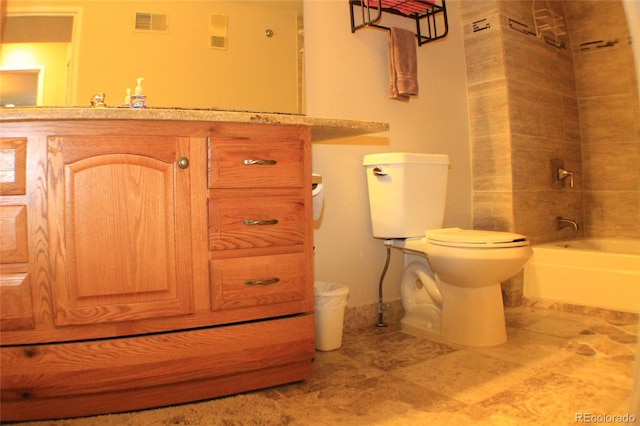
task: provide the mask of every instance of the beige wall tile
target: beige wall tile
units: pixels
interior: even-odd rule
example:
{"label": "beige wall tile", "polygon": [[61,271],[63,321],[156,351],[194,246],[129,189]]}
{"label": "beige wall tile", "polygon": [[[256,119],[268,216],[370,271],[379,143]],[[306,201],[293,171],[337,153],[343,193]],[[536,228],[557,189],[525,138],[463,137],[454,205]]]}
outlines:
{"label": "beige wall tile", "polygon": [[497,80],[469,86],[470,134],[472,138],[486,136],[505,134],[509,133],[509,124],[507,102],[507,94],[506,85],[504,80]]}
{"label": "beige wall tile", "polygon": [[596,1],[572,0],[561,2],[564,9],[568,28],[573,45],[596,40],[606,40],[618,38],[629,38],[629,32],[626,24],[626,16],[621,1]]}
{"label": "beige wall tile", "polygon": [[[583,196],[582,191],[519,191],[514,193],[513,197],[514,211],[517,212],[515,222],[516,232],[527,235],[534,244],[549,241],[569,239],[582,236],[584,222],[582,215]],[[580,228],[578,232],[568,228],[558,232],[556,218],[559,216],[568,219],[577,221]]]}
{"label": "beige wall tile", "polygon": [[575,84],[572,69],[573,65],[570,51],[566,49],[559,49],[537,38],[507,28],[503,30],[504,37],[503,41],[506,70],[506,74],[508,79],[527,83],[548,90],[575,96]]}
{"label": "beige wall tile", "polygon": [[640,220],[640,196],[638,191],[585,191],[585,231],[586,235],[596,237],[640,238],[640,227],[638,224]]}
{"label": "beige wall tile", "polygon": [[465,24],[475,20],[481,19],[488,16],[498,14],[502,0],[462,0],[460,5],[462,23]]}
{"label": "beige wall tile", "polygon": [[[495,16],[489,24],[492,25],[487,29],[476,32],[470,32],[466,34],[464,39],[468,84],[471,85],[505,78],[504,57],[500,38],[499,17]],[[471,23],[466,26],[471,27]]]}
{"label": "beige wall tile", "polygon": [[600,190],[615,190],[638,191],[640,187],[640,165],[639,144],[636,142],[626,143],[589,144],[583,145],[584,188],[591,191]]}
{"label": "beige wall tile", "polygon": [[510,137],[504,134],[492,136],[476,138],[472,138],[472,157],[473,191],[510,191],[512,188],[512,172],[511,149]]}
{"label": "beige wall tile", "polygon": [[[568,180],[563,184],[556,179],[558,169],[552,167],[551,160],[556,159],[562,160],[565,168],[574,174],[574,190],[580,190],[582,182],[581,149],[581,144],[568,144],[543,138],[521,135],[512,135],[512,142],[513,190],[546,191],[553,189],[570,189]],[[520,213],[516,209],[516,214]]]}
{"label": "beige wall tile", "polygon": [[528,0],[517,0],[513,1],[501,1],[501,12],[503,16],[513,19],[529,27],[533,30],[534,26],[532,7],[532,1]]}
{"label": "beige wall tile", "polygon": [[638,94],[627,94],[623,95],[603,96],[592,98],[581,98],[579,102],[582,140],[582,144],[599,143],[607,143],[611,141],[623,142],[624,141],[632,141],[636,139],[636,126],[637,114],[632,107],[634,103],[633,97]]}
{"label": "beige wall tile", "polygon": [[509,118],[510,128],[513,133],[543,137],[558,140],[562,140],[564,133],[562,95],[556,92],[550,91],[521,82],[514,82],[510,80],[508,90]]}
{"label": "beige wall tile", "polygon": [[574,96],[568,96],[566,95],[562,97],[564,133],[564,141],[568,143],[581,143],[580,125],[579,108],[577,98]]}
{"label": "beige wall tile", "polygon": [[502,231],[514,231],[514,224],[512,200],[512,191],[485,191],[487,192],[475,191],[473,197],[473,228],[478,229]]}
{"label": "beige wall tile", "polygon": [[631,93],[633,89],[635,72],[631,46],[624,41],[616,46],[585,52],[579,52],[575,54],[574,61],[577,93],[581,98]]}

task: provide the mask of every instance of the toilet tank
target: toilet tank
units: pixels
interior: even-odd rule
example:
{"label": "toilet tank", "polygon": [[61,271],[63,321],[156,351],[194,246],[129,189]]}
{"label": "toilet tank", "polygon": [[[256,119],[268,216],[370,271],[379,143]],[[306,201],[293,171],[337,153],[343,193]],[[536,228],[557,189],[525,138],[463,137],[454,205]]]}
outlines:
{"label": "toilet tank", "polygon": [[403,238],[423,236],[427,229],[443,228],[444,221],[448,175],[450,163],[448,155],[411,153],[399,153],[367,154],[362,161],[366,169],[373,236],[379,238]]}

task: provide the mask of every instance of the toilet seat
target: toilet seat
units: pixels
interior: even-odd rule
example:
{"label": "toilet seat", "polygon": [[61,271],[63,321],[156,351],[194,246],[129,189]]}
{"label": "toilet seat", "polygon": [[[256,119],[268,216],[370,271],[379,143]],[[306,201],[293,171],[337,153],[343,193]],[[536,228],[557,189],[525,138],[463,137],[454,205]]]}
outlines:
{"label": "toilet seat", "polygon": [[507,232],[479,230],[467,230],[459,228],[443,228],[441,229],[426,230],[425,235],[427,243],[448,247],[462,247],[480,249],[519,247],[531,245],[525,236],[519,234]]}

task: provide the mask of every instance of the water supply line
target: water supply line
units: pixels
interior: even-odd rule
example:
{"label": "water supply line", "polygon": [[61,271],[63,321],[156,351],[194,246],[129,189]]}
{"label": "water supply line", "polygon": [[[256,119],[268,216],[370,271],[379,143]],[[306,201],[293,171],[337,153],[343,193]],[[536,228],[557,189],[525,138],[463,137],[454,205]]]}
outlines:
{"label": "water supply line", "polygon": [[385,264],[380,278],[379,285],[379,302],[377,307],[378,313],[378,320],[376,324],[377,327],[387,327],[387,325],[384,321],[383,316],[383,312],[389,308],[389,305],[383,302],[383,283],[389,264],[390,260],[392,240],[386,239],[384,242],[387,251]]}

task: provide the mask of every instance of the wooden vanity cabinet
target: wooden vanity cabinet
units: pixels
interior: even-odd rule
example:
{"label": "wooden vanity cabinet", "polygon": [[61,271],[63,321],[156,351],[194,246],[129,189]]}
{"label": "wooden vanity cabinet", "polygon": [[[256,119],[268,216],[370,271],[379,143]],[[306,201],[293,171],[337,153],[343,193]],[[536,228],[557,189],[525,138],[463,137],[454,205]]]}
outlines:
{"label": "wooden vanity cabinet", "polygon": [[315,346],[313,291],[310,131],[308,127],[265,124],[129,120],[71,121],[4,122],[0,130],[0,214],[1,369],[2,421],[60,418],[132,410],[205,399],[309,378]]}

